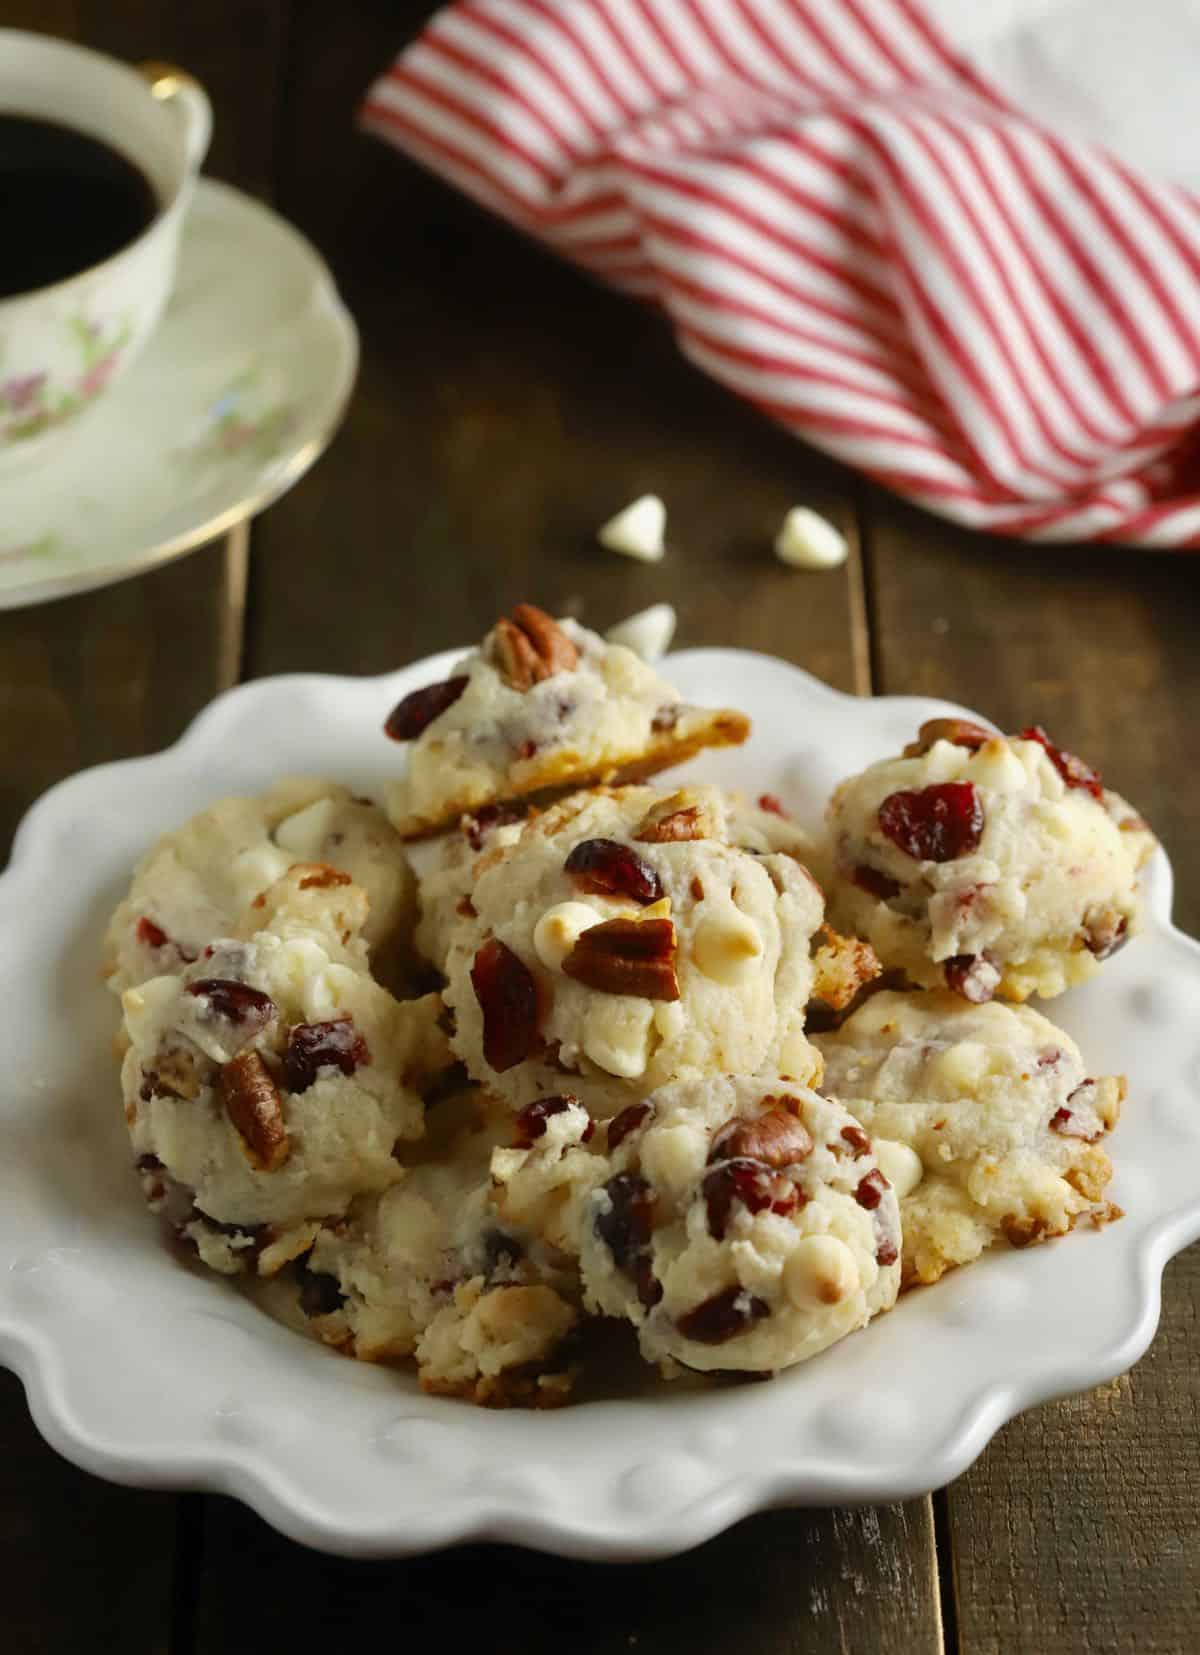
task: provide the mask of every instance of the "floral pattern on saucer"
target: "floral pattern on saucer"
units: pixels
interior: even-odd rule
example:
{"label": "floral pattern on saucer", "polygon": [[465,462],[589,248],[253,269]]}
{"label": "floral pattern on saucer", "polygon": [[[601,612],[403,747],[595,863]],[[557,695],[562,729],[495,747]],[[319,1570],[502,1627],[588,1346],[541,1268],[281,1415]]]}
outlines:
{"label": "floral pattern on saucer", "polygon": [[76,414],[103,390],[117,370],[132,333],[132,323],[127,315],[104,323],[74,315],[63,324],[79,348],[79,370],[67,383],[53,382],[48,372],[31,372],[0,379],[0,445],[30,439]]}
{"label": "floral pattern on saucer", "polygon": [[[200,178],[182,231],[176,283],[170,303],[147,346],[46,465],[30,446],[29,463],[4,476],[0,514],[0,610],[88,589],[146,570],[208,541],[258,511],[291,485],[324,448],[342,418],[357,366],[357,334],[322,259],[302,236],[270,209],[226,185]],[[76,314],[70,322],[71,368],[63,378],[7,371],[0,340],[0,435],[14,421],[31,437],[70,410],[58,406],[65,396],[90,401],[116,370],[126,343],[122,320],[115,315],[103,325]]]}

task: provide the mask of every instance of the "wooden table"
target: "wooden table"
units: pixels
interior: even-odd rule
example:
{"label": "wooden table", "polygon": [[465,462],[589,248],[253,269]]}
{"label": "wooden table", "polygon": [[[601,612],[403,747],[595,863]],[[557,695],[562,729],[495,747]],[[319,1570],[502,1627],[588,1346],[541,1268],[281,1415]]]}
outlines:
{"label": "wooden table", "polygon": [[[0,0],[0,23],[49,29],[131,58],[171,57],[205,80],[218,113],[209,170],[277,203],[326,253],[363,332],[363,374],[344,430],[314,472],[252,527],[152,575],[73,600],[0,616],[0,835],[47,786],[85,764],[152,751],[173,740],[211,696],[239,679],[293,670],[373,673],[480,633],[499,609],[524,596],[602,625],[662,597],[675,602],[685,644],[741,644],[792,659],[844,690],[942,695],[977,706],[1010,728],[1038,718],[1090,757],[1157,825],[1176,864],[1179,922],[1200,931],[1200,668],[1194,559],[1099,548],[1041,549],[980,539],[912,511],[774,429],[683,364],[660,323],[494,224],[351,125],[357,96],[431,7],[388,0],[206,0]],[[1102,1390],[1016,1419],[953,1487],[900,1507],[763,1514],[685,1557],[647,1567],[590,1567],[482,1545],[416,1562],[356,1564],[309,1555],[226,1498],[119,1490],[62,1463],[35,1434],[16,1378],[0,1374],[0,1647],[16,1651],[267,1652],[293,1642],[343,1651],[390,1634],[405,1645],[584,1655],[832,1650],[904,1655],[1196,1650],[1200,1630],[1200,1249],[1169,1267],[1158,1339],[1134,1372]],[[782,511],[803,500],[841,521],[854,547],[845,571],[806,578],[780,568],[768,548]],[[619,504],[650,489],[671,503],[672,556],[653,569],[597,553],[591,531]]]}

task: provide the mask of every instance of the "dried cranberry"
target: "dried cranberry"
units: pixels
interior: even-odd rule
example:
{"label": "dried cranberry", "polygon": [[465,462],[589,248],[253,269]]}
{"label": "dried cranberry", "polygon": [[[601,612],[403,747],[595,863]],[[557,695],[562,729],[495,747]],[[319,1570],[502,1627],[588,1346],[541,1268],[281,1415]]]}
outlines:
{"label": "dried cranberry", "polygon": [[876,1262],[881,1266],[889,1266],[895,1263],[898,1257],[898,1249],[893,1241],[886,1239],[879,1244],[876,1254]]}
{"label": "dried cranberry", "polygon": [[770,793],[765,793],[759,796],[757,803],[760,810],[776,815],[786,820],[790,820],[789,814],[778,797]]}
{"label": "dried cranberry", "polygon": [[485,1060],[495,1072],[504,1072],[529,1057],[539,1043],[539,1009],[537,987],[532,974],[516,954],[497,938],[489,938],[475,955],[470,975],[473,989],[483,1017],[483,1048]]}
{"label": "dried cranberry", "polygon": [[951,990],[972,1003],[981,1004],[991,1000],[1001,979],[999,970],[987,954],[954,956],[944,962],[943,973],[947,985]]}
{"label": "dried cranberry", "polygon": [[163,1162],[156,1156],[152,1154],[144,1154],[136,1158],[135,1164],[136,1170],[143,1173],[156,1172],[165,1170]]}
{"label": "dried cranberry", "polygon": [[870,1152],[871,1142],[866,1132],[859,1125],[851,1124],[841,1129],[840,1136],[853,1150],[853,1158],[856,1159]]}
{"label": "dried cranberry", "polygon": [[157,949],[163,947],[168,941],[168,934],[146,916],[142,916],[138,921],[135,930],[137,941],[148,947]]}
{"label": "dried cranberry", "polygon": [[711,1297],[677,1319],[677,1327],[684,1337],[694,1342],[711,1345],[720,1344],[745,1332],[753,1323],[769,1314],[767,1303],[739,1286],[733,1286]]}
{"label": "dried cranberry", "polygon": [[352,1076],[357,1068],[371,1061],[369,1047],[349,1016],[325,1022],[296,1024],[290,1029],[283,1064],[284,1082],[292,1094],[304,1093],[314,1083],[321,1067],[336,1067],[345,1076]]}
{"label": "dried cranberry", "polygon": [[648,1182],[637,1174],[621,1173],[611,1178],[603,1188],[608,1200],[608,1209],[597,1212],[594,1222],[595,1232],[608,1248],[617,1267],[636,1281],[640,1300],[648,1307],[647,1296],[652,1290],[649,1284],[653,1281],[649,1252],[652,1237],[655,1206],[655,1195]]}
{"label": "dried cranberry", "polygon": [[968,782],[948,782],[936,784],[917,790],[901,790],[888,795],[879,807],[878,818],[882,834],[913,859],[942,863],[975,851],[981,839],[984,825],[983,811],[973,783]]}
{"label": "dried cranberry", "polygon": [[190,995],[207,1000],[213,1013],[233,1023],[257,1030],[266,1026],[277,1015],[277,1008],[268,994],[247,984],[226,979],[213,978],[200,980],[187,985],[187,991]]}
{"label": "dried cranberry", "polygon": [[599,838],[582,841],[575,846],[565,860],[564,870],[582,891],[604,896],[623,897],[645,906],[659,901],[663,894],[661,882],[655,870],[631,848],[613,840]]}
{"label": "dried cranberry", "polygon": [[873,1210],[879,1206],[884,1194],[891,1187],[881,1171],[874,1169],[861,1179],[855,1191],[855,1199],[859,1205],[869,1210]]}
{"label": "dried cranberry", "polygon": [[633,1132],[640,1129],[652,1113],[652,1106],[644,1101],[630,1105],[610,1121],[607,1130],[607,1147],[610,1154]]}
{"label": "dried cranberry", "polygon": [[525,806],[510,804],[496,803],[485,806],[462,818],[461,827],[473,851],[478,852],[482,849],[485,839],[496,828],[522,821],[527,813]]}
{"label": "dried cranberry", "polygon": [[[515,1147],[528,1149],[545,1134],[549,1119],[574,1107],[581,1107],[578,1099],[570,1093],[539,1100],[525,1107],[517,1116]],[[594,1123],[589,1118],[582,1134],[582,1141],[587,1143],[593,1135]]]}
{"label": "dried cranberry", "polygon": [[654,1276],[651,1256],[646,1253],[636,1259],[630,1273],[634,1281],[639,1302],[647,1309],[652,1309],[663,1298],[663,1288],[661,1282]]}
{"label": "dried cranberry", "polygon": [[300,1260],[296,1272],[300,1283],[299,1303],[305,1316],[312,1318],[330,1315],[342,1308],[346,1301],[335,1276],[326,1272],[318,1272],[310,1269],[306,1260]]}
{"label": "dried cranberry", "polygon": [[1045,730],[1039,724],[1023,729],[1020,733],[1023,740],[1036,742],[1042,746],[1067,787],[1085,790],[1098,800],[1103,798],[1103,784],[1099,773],[1077,756],[1055,746],[1050,740]]}
{"label": "dried cranberry", "polygon": [[882,901],[886,901],[898,895],[902,889],[901,884],[882,872],[864,864],[857,864],[851,869],[850,878],[852,883]]}
{"label": "dried cranberry", "polygon": [[457,701],[467,687],[468,676],[460,675],[411,692],[400,701],[388,716],[384,726],[385,733],[394,741],[407,741],[417,739],[431,723]]}
{"label": "dried cranberry", "polygon": [[760,1162],[747,1159],[722,1161],[705,1175],[701,1190],[705,1199],[709,1234],[719,1241],[725,1237],[734,1201],[738,1201],[753,1215],[769,1210],[786,1217],[794,1211],[799,1201],[799,1192],[793,1181],[773,1172]]}
{"label": "dried cranberry", "polygon": [[502,1266],[510,1269],[519,1263],[524,1253],[523,1245],[516,1237],[498,1228],[491,1228],[483,1235],[481,1243],[485,1276],[490,1280]]}

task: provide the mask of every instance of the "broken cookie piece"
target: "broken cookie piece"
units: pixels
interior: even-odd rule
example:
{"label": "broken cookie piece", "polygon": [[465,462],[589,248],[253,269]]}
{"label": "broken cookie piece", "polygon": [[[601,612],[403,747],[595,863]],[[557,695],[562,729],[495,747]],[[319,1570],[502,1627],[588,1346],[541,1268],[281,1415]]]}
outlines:
{"label": "broken cookie piece", "polygon": [[410,743],[407,774],[390,786],[386,803],[393,824],[404,838],[423,838],[454,825],[460,817],[500,803],[611,782],[643,779],[706,748],[741,744],[749,736],[749,720],[737,711],[694,708],[630,649],[607,641],[568,618],[559,622],[531,604],[520,604],[498,622],[477,649],[459,663],[446,681],[412,691],[393,710],[384,728],[393,739]]}

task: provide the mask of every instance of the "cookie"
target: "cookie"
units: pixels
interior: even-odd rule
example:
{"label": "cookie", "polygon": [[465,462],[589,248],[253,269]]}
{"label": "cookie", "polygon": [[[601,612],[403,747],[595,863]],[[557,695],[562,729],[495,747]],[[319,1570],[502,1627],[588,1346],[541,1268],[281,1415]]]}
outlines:
{"label": "cookie", "polygon": [[897,1198],[880,1166],[867,1133],[842,1106],[779,1077],[711,1078],[666,1087],[609,1124],[606,1175],[580,1203],[580,1257],[587,1307],[634,1324],[643,1356],[670,1372],[673,1363],[697,1370],[774,1373],[808,1359],[891,1306],[899,1288],[900,1224]]}
{"label": "cookie", "polygon": [[721,791],[707,787],[668,792],[636,787],[576,794],[527,822],[515,843],[496,847],[477,860],[469,897],[450,939],[446,997],[456,1017],[455,1047],[473,1075],[519,1109],[541,1097],[571,1091],[598,1117],[618,1112],[632,1098],[686,1075],[774,1070],[806,1083],[818,1073],[814,1050],[804,1037],[805,1010],[813,985],[812,941],[824,914],[820,890],[794,855],[745,849],[737,840],[743,827]]}
{"label": "cookie", "polygon": [[106,936],[105,967],[111,989],[118,994],[154,976],[183,971],[214,938],[230,935],[236,919],[254,898],[298,862],[325,862],[350,875],[363,891],[370,909],[362,935],[375,956],[405,945],[415,918],[415,881],[398,837],[381,811],[333,782],[291,777],[275,784],[258,798],[226,798],[162,837],[137,864],[129,893],[114,913]]}
{"label": "cookie", "polygon": [[409,693],[392,712],[384,728],[391,737],[409,744],[407,773],[387,790],[388,814],[403,838],[422,838],[452,826],[463,816],[499,803],[608,782],[641,779],[707,748],[741,744],[749,733],[749,721],[739,712],[691,707],[652,668],[623,646],[611,644],[572,620],[556,621],[532,605],[522,604],[500,620],[477,649],[457,664],[448,680]]}
{"label": "cookie", "polygon": [[1038,727],[1006,739],[959,718],[928,722],[903,756],[877,763],[838,786],[828,809],[828,826],[837,877],[829,894],[834,924],[871,942],[885,968],[900,969],[913,984],[947,988],[978,1004],[996,995],[1019,1002],[1034,994],[1049,998],[1086,979],[1137,930],[1141,914],[1136,874],[1155,844],[1142,820],[1080,760],[1054,746]]}
{"label": "cookie", "polygon": [[580,1321],[578,1270],[573,1260],[546,1244],[536,1229],[499,1214],[495,1208],[489,1167],[494,1148],[513,1139],[513,1119],[476,1090],[436,1104],[434,1119],[452,1113],[456,1128],[409,1152],[394,1186],[360,1202],[344,1221],[319,1228],[309,1252],[285,1273],[308,1332],[365,1361],[395,1361],[414,1356],[422,1389],[491,1406],[556,1406],[568,1399],[575,1373],[567,1337]]}
{"label": "cookie", "polygon": [[904,1284],[935,1282],[947,1269],[970,1262],[995,1242],[1021,1247],[1068,1232],[1081,1217],[1101,1224],[1115,1214],[1103,1195],[1112,1167],[1098,1141],[1116,1124],[1125,1083],[1117,1077],[1090,1075],[1072,1038],[1029,1007],[994,1002],[974,1006],[947,991],[927,993],[878,992],[832,1034],[814,1036],[826,1062],[822,1089],[850,1109],[874,1137],[878,1160],[901,1195]]}
{"label": "cookie", "polygon": [[[344,920],[366,907],[364,894],[331,870],[332,882],[306,885],[302,867],[269,890],[263,907],[274,928],[212,942],[182,973],[154,978],[126,990],[122,1000],[127,1047],[121,1072],[126,1118],[147,1197],[215,1268],[232,1273],[289,1230],[344,1213],[356,1197],[386,1188],[400,1176],[395,1146],[422,1137],[425,1113],[422,1095],[453,1061],[440,1022],[443,1007],[438,996],[399,1003],[353,959],[353,936],[340,946]],[[332,915],[323,927],[313,913],[322,902]]]}

